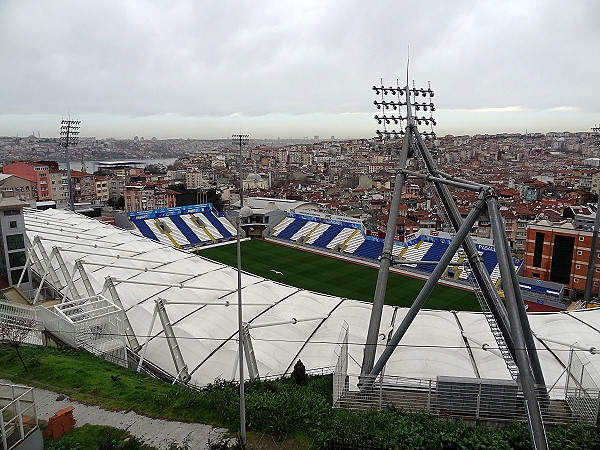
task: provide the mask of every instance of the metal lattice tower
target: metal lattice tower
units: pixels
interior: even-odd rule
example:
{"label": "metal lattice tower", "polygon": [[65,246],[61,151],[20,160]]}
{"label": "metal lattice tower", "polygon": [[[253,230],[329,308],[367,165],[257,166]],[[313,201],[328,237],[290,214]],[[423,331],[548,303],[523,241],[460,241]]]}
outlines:
{"label": "metal lattice tower", "polygon": [[80,121],[76,120],[71,120],[70,118],[61,120],[60,137],[60,145],[65,148],[65,153],[69,199],[69,209],[74,212],[74,202],[71,177],[70,161],[69,157],[68,148],[78,145]]}
{"label": "metal lattice tower", "polygon": [[[501,216],[497,196],[492,187],[449,175],[438,169],[432,155],[423,138],[435,138],[435,133],[419,133],[418,125],[436,125],[431,113],[435,110],[432,100],[434,94],[430,86],[426,89],[409,88],[408,79],[406,85],[402,88],[397,81],[396,86],[372,86],[379,99],[373,102],[381,113],[375,114],[375,119],[384,129],[375,131],[379,138],[390,143],[402,141],[402,145],[388,221],[366,341],[359,385],[361,391],[368,392],[402,338],[457,252],[462,248],[472,275],[480,302],[512,376],[521,383],[528,417],[533,447],[537,449],[548,449],[547,442],[535,385],[545,385],[544,380],[520,290]],[[421,179],[433,184],[447,218],[451,224],[455,234],[453,239],[400,324],[387,344],[379,359],[375,362],[377,343],[390,266],[395,263],[392,252],[402,191],[406,180],[412,178]],[[496,245],[496,250],[505,296],[505,305],[501,300],[475,244],[470,236],[471,229],[482,212],[488,212]],[[449,186],[478,192],[478,198],[468,216],[463,219],[450,192]],[[406,169],[408,158],[415,156],[421,160],[424,167],[424,172],[412,172]],[[413,111],[429,111],[429,117],[413,115]],[[548,399],[545,391],[539,396]],[[418,96],[429,100],[421,102]]]}

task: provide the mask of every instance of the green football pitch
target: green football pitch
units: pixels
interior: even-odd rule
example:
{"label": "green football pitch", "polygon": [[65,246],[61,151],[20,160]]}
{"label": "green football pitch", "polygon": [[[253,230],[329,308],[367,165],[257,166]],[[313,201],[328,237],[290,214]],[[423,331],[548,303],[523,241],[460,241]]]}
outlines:
{"label": "green football pitch", "polygon": [[[376,268],[261,240],[251,240],[242,243],[242,269],[253,274],[289,285],[313,291],[356,300],[372,301],[376,284],[378,272]],[[481,311],[474,293],[467,291],[437,284],[423,308],[432,309],[468,311]],[[385,304],[406,307],[410,306],[426,281],[390,272],[387,287]],[[236,244],[201,249],[198,254],[202,256],[237,268]]]}

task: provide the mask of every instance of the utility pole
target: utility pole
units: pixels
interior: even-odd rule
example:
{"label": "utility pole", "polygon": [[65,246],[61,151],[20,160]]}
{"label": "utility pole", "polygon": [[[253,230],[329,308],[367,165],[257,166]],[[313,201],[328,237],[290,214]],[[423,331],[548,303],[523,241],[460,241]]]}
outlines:
{"label": "utility pole", "polygon": [[74,202],[71,177],[70,161],[69,156],[68,147],[75,147],[78,143],[79,135],[80,121],[73,120],[69,119],[63,119],[61,123],[60,134],[60,145],[65,148],[65,153],[67,178],[69,197],[69,209],[74,212]]}
{"label": "utility pole", "polygon": [[239,149],[239,179],[240,185],[239,189],[240,199],[240,208],[238,213],[237,226],[237,266],[238,284],[237,288],[238,300],[238,339],[239,373],[240,411],[240,446],[245,449],[246,443],[245,403],[244,378],[244,369],[243,365],[244,357],[244,348],[243,343],[244,329],[242,313],[242,287],[241,274],[242,270],[241,265],[241,232],[243,201],[243,174],[242,176],[243,162],[242,149],[244,145],[248,143],[249,135],[235,134],[232,137],[233,141],[238,143]]}

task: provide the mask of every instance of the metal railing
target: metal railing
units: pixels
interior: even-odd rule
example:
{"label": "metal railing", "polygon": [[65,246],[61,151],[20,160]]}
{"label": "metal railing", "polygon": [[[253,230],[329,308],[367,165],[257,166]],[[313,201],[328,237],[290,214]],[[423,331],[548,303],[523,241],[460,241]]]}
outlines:
{"label": "metal railing", "polygon": [[23,344],[36,345],[43,345],[43,337],[42,335],[43,327],[40,315],[37,309],[16,303],[0,300],[0,321],[8,323],[17,328],[23,327],[20,319],[32,320],[33,324],[22,342]]}
{"label": "metal railing", "polygon": [[38,428],[38,422],[33,393],[33,389],[29,387],[23,386],[4,384],[0,384],[0,430],[1,434],[2,450],[9,450],[16,447],[20,443],[36,429]]}
{"label": "metal railing", "polygon": [[[527,422],[527,409],[520,384],[510,379],[505,380],[441,376],[429,379],[411,378],[389,375],[379,376],[369,390],[354,388],[359,374],[347,374],[347,345],[342,341],[335,371],[333,377],[333,408],[356,409],[375,409],[380,410],[391,407],[408,412],[424,412],[434,416],[460,418],[466,420],[506,423],[516,421]],[[569,380],[565,385],[564,395],[556,395],[559,391],[555,390],[555,397],[549,399],[547,395],[548,389],[544,386],[537,386],[538,395],[544,424],[566,424],[575,422],[590,426],[596,426],[600,401],[600,392],[587,369],[587,363],[573,351],[572,361],[565,371]]]}
{"label": "metal railing", "polygon": [[581,424],[593,426],[597,424],[598,410],[600,406],[600,397],[598,394],[599,389],[592,376],[590,371],[595,371],[591,365],[589,359],[581,352],[577,352],[572,348],[569,357],[569,362],[568,366],[569,370],[565,387],[565,399],[571,410],[574,419]]}

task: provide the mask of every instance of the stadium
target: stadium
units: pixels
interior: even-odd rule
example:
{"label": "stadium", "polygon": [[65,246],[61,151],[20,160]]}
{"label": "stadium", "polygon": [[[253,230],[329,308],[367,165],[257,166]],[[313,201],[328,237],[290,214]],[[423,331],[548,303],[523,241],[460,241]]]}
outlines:
{"label": "stadium", "polygon": [[[306,206],[275,199],[244,199],[242,176],[242,135],[238,135],[240,148],[240,208],[219,214],[210,203],[127,213],[133,230],[117,228],[68,211],[27,209],[8,198],[0,203],[6,277],[35,307],[1,302],[2,318],[34,317],[36,325],[30,342],[83,348],[119,364],[177,383],[199,388],[220,379],[231,380],[260,379],[290,375],[299,360],[311,373],[333,373],[333,406],[345,408],[398,408],[497,424],[517,420],[528,422],[534,448],[548,448],[544,425],[574,422],[596,426],[600,400],[597,347],[600,324],[599,309],[580,309],[564,300],[564,285],[518,276],[524,263],[512,257],[494,188],[440,172],[424,140],[434,133],[419,133],[416,124],[435,124],[433,118],[412,116],[411,108],[434,107],[411,100],[418,95],[433,97],[432,90],[373,86],[384,114],[374,118],[385,127],[377,136],[396,147],[402,141],[385,237],[371,235],[359,220],[319,212]],[[396,241],[399,205],[404,185],[409,178],[433,184],[433,198],[448,232],[424,229]],[[466,216],[459,211],[449,187],[476,192],[475,198]],[[494,240],[476,240],[471,236],[474,224],[485,210]],[[229,264],[235,243],[237,268],[205,257],[219,247]],[[387,130],[384,125],[408,121],[405,131]],[[241,236],[272,245],[254,245],[240,246]],[[384,111],[406,106],[407,118]],[[306,260],[307,253],[328,261]],[[370,277],[375,267],[378,271],[375,285]],[[386,94],[397,96],[397,101],[386,101]],[[240,266],[246,255],[252,263]]]}
{"label": "stadium", "polygon": [[[208,247],[190,235],[209,237],[214,247],[233,243],[235,228],[228,218],[215,212],[210,205],[196,205],[195,210],[152,211],[130,217],[136,229],[129,232],[65,210],[24,210],[32,277],[40,287],[29,295],[36,299],[63,298],[53,319],[55,330],[43,320],[56,337],[127,365],[200,387],[220,378],[237,380],[237,272],[233,267],[204,258],[192,250]],[[251,348],[249,375],[259,378],[289,375],[299,359],[311,373],[332,373],[343,361],[343,378],[337,400],[342,406],[344,397],[358,391],[358,378],[371,307],[369,302],[313,292],[244,272],[242,278],[244,340]],[[402,382],[426,384],[446,378],[511,381],[511,376],[483,313],[452,310],[422,310],[384,369]],[[573,386],[568,373],[576,358],[589,386],[599,383],[596,349],[600,324],[598,309],[569,311],[529,313],[529,319],[547,384],[553,386],[549,398],[565,402],[565,393]],[[366,263],[365,242],[378,243],[345,223],[327,224],[324,218],[279,211],[268,213],[279,219],[265,227],[265,238],[287,243],[290,252],[300,252],[298,241],[308,237],[303,244],[326,250],[337,259],[350,248],[356,261]],[[420,251],[424,261],[433,257],[432,248],[448,244],[421,233],[394,249],[399,256]],[[385,347],[386,337],[408,312],[406,307],[385,305],[382,317],[382,332],[377,354]],[[482,250],[492,277],[497,268],[493,261],[493,246]],[[462,272],[447,275],[443,282],[459,284]],[[428,268],[417,265],[401,270],[427,273]],[[316,224],[331,225],[318,236],[314,236]],[[334,225],[338,234],[330,233],[327,241],[321,237]],[[48,308],[38,306],[40,315],[48,315]]]}

